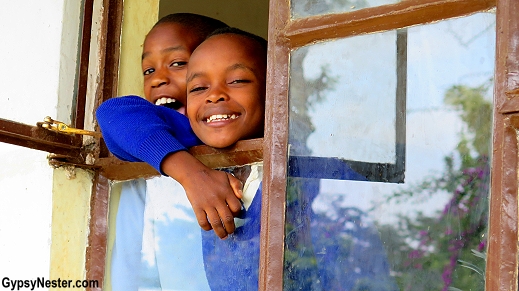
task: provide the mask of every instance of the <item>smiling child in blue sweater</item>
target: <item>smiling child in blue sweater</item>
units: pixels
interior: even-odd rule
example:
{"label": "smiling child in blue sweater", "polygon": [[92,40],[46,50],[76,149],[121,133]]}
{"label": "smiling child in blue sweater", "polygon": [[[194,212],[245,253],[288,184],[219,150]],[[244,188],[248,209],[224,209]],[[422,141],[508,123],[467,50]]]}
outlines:
{"label": "smiling child in blue sweater", "polygon": [[195,212],[200,226],[205,230],[213,229],[219,237],[224,238],[234,231],[233,217],[240,211],[241,182],[229,174],[208,168],[185,150],[190,147],[201,143],[192,131],[187,118],[181,113],[185,113],[186,95],[186,79],[187,65],[192,52],[205,38],[211,32],[226,25],[218,20],[194,14],[180,13],[167,16],[158,21],[146,37],[143,48],[142,67],[144,78],[144,89],[146,100],[137,96],[128,96],[109,99],[97,109],[96,116],[108,148],[118,158],[128,161],[148,163],[164,175],[170,176],[183,186]]}

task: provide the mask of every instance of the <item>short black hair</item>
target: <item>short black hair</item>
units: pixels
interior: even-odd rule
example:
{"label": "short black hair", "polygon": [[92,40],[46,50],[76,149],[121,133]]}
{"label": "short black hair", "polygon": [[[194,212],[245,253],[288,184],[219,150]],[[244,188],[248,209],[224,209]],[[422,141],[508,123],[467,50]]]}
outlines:
{"label": "short black hair", "polygon": [[164,16],[153,26],[153,28],[161,24],[168,23],[176,23],[195,31],[197,35],[201,36],[202,38],[206,37],[214,31],[218,29],[228,27],[228,25],[221,21],[210,17],[197,14],[189,13],[175,13]]}
{"label": "short black hair", "polygon": [[268,43],[264,38],[246,31],[233,27],[226,26],[228,27],[219,28],[215,30],[211,33],[208,35],[206,39],[216,35],[227,34],[232,34],[241,35],[253,40],[259,43],[261,48],[265,53],[266,55]]}

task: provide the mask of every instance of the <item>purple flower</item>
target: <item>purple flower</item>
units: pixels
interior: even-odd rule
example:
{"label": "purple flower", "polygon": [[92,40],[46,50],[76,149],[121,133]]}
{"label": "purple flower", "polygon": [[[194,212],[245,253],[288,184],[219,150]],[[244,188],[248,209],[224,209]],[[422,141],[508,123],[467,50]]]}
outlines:
{"label": "purple flower", "polygon": [[421,258],[423,255],[423,251],[418,250],[414,250],[412,251],[408,254],[408,258],[413,259]]}
{"label": "purple flower", "polygon": [[486,245],[486,240],[484,240],[481,242],[480,243],[477,248],[477,250],[481,252],[482,251],[485,249]]}

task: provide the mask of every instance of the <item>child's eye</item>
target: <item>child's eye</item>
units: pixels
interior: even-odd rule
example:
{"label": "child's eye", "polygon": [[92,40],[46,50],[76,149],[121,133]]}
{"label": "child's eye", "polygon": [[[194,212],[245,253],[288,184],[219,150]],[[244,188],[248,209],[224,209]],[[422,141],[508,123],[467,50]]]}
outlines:
{"label": "child's eye", "polygon": [[154,72],[156,70],[153,68],[149,68],[151,69],[144,70],[143,75],[148,75]]}
{"label": "child's eye", "polygon": [[207,90],[207,87],[199,86],[201,87],[196,87],[191,89],[190,91],[189,89],[189,93],[192,93],[205,90],[206,88]]}
{"label": "child's eye", "polygon": [[229,84],[233,84],[246,83],[251,83],[251,81],[250,80],[242,79],[236,79],[238,80],[234,80],[229,83]]}
{"label": "child's eye", "polygon": [[172,62],[170,65],[170,67],[182,67],[188,64],[186,63],[188,62],[183,61],[179,61],[177,62]]}

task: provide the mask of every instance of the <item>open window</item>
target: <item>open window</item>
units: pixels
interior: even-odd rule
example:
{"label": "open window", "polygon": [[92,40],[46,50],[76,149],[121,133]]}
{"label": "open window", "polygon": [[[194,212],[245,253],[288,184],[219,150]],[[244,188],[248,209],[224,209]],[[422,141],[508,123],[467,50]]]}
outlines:
{"label": "open window", "polygon": [[[437,67],[414,64],[436,65],[449,58],[429,59],[430,51],[413,51],[417,35],[427,40],[440,26],[446,39],[468,47],[493,30],[496,37],[494,56],[474,54],[477,68],[484,68],[490,62],[496,65],[490,75],[492,87],[483,81],[487,76],[461,75],[456,82],[441,88],[441,96],[458,93],[463,89],[484,88],[488,91],[467,90],[487,97],[491,95],[492,126],[491,167],[488,178],[492,187],[488,210],[480,208],[480,215],[489,214],[483,231],[486,237],[486,261],[475,261],[486,268],[480,277],[474,274],[466,277],[484,282],[487,290],[517,290],[517,184],[518,152],[517,135],[519,106],[516,73],[519,69],[519,59],[515,41],[519,36],[519,4],[509,0],[486,1],[480,0],[415,0],[399,2],[343,1],[291,1],[272,0],[257,7],[269,7],[268,25],[269,59],[266,131],[264,140],[246,141],[227,153],[199,147],[197,154],[215,167],[222,164],[211,164],[211,157],[218,155],[225,157],[239,156],[242,162],[264,160],[263,210],[260,277],[259,290],[290,290],[296,280],[305,274],[294,262],[307,259],[301,252],[299,241],[311,240],[311,232],[293,232],[295,219],[306,216],[309,207],[308,192],[292,190],[308,188],[323,190],[328,186],[328,193],[334,194],[338,188],[357,193],[353,200],[360,200],[365,194],[363,187],[374,189],[388,182],[402,183],[414,174],[413,167],[421,164],[427,155],[410,155],[410,127],[417,124],[412,114],[429,110],[422,124],[449,128],[448,115],[434,116],[435,108],[418,106],[434,101],[427,98],[427,88],[423,88],[423,99],[413,99],[409,91],[416,83],[409,77]],[[87,278],[100,280],[105,277],[110,180],[121,180],[157,174],[145,165],[122,163],[110,157],[105,148],[84,148],[82,139],[48,132],[36,126],[1,119],[0,141],[54,153],[58,155],[53,161],[56,166],[67,165],[85,167],[95,172],[90,209],[90,232],[84,265]],[[120,85],[124,78],[126,61],[123,15],[132,2],[115,0],[93,1],[85,0],[83,8],[82,64],[78,74],[77,109],[69,123],[81,129],[91,124],[84,119],[103,101],[114,96],[139,93]],[[80,96],[86,96],[90,37],[91,23],[97,23],[96,30],[100,33],[94,43],[98,71],[90,72],[97,76],[92,94],[96,97],[91,106]],[[350,219],[343,225],[355,229],[355,221],[366,222],[358,208],[325,208],[325,212],[336,211],[336,216],[323,217],[335,221],[347,214]],[[180,1],[186,11],[197,12],[204,8],[198,1]],[[391,233],[378,227],[385,255],[396,248],[384,248]],[[425,127],[423,138],[431,138],[430,143],[446,138]],[[319,203],[344,206],[337,196]],[[437,51],[450,41],[431,44],[431,51]],[[421,268],[416,263],[403,270],[410,273]],[[86,165],[88,152],[94,156],[95,163]],[[389,263],[393,279],[398,264]],[[430,35],[419,30],[434,25]],[[407,246],[420,242],[419,238],[413,238]],[[475,23],[481,26],[472,31],[468,28]],[[93,11],[102,11],[101,15],[91,17]],[[319,285],[311,275],[309,284]],[[393,252],[390,259],[402,259]],[[457,53],[446,50],[444,56]],[[468,140],[474,137],[466,131]],[[411,256],[424,254],[408,252]],[[324,100],[338,102],[325,104]],[[456,146],[458,140],[449,141]],[[494,23],[486,17],[494,17]],[[351,272],[363,272],[354,268]],[[439,157],[448,157],[448,152]]]}
{"label": "open window", "polygon": [[[310,270],[314,267],[320,272],[332,272],[338,278],[349,272],[360,277],[368,266],[354,262],[371,260],[380,248],[375,248],[367,233],[360,239],[359,235],[369,229],[370,221],[364,210],[372,211],[374,207],[363,205],[370,190],[382,198],[376,206],[389,208],[374,221],[389,263],[391,278],[399,280],[398,287],[417,286],[413,280],[432,279],[424,289],[469,288],[461,282],[464,276],[479,286],[486,284],[486,290],[517,288],[517,265],[514,255],[498,267],[497,261],[508,251],[515,254],[517,234],[515,227],[505,230],[501,228],[506,221],[516,226],[516,201],[512,202],[513,218],[500,214],[504,197],[516,190],[514,174],[503,176],[502,168],[517,169],[515,130],[505,114],[513,114],[517,108],[507,111],[501,110],[507,95],[515,96],[516,84],[503,75],[509,69],[517,71],[515,57],[510,55],[514,49],[510,38],[517,34],[509,25],[514,5],[507,1],[488,2],[484,1],[405,1],[396,3],[363,1],[272,1],[270,14],[267,124],[264,155],[265,173],[263,221],[263,263],[260,287],[264,290],[289,290],[303,283],[316,288],[330,289],[329,282],[319,282]],[[389,196],[383,196],[385,184],[362,181],[361,169],[352,166],[351,161],[362,161],[359,157],[366,152],[370,154],[379,150],[373,140],[366,144],[360,139],[353,142],[354,148],[343,142],[330,148],[339,152],[331,155],[343,163],[332,167],[339,172],[329,176],[317,157],[298,164],[295,160],[311,152],[323,156],[334,137],[352,128],[342,140],[356,136],[369,137],[371,124],[385,129],[369,138],[393,137],[395,147],[390,148],[397,153],[406,152],[405,175],[396,180],[403,183],[417,173],[416,168],[426,164],[431,150],[418,154],[412,147],[418,117],[428,121],[421,123],[426,133],[421,138],[436,144],[448,143],[447,134],[454,123],[439,115],[442,99],[434,105],[430,86],[434,81],[416,91],[420,73],[448,80],[452,72],[443,70],[447,67],[457,68],[448,55],[459,53],[445,48],[454,43],[468,47],[482,37],[491,43],[495,40],[493,34],[483,37],[484,31],[497,31],[496,55],[490,50],[476,62],[478,66],[472,72],[489,72],[478,80],[469,71],[440,90],[445,102],[454,102],[464,89],[477,93],[494,110],[485,110],[484,119],[493,122],[493,154],[489,151],[490,138],[488,134],[486,153],[473,160],[482,161],[492,156],[490,177],[482,172],[490,170],[490,162],[465,172],[469,177],[474,169],[487,169],[479,173],[487,182],[474,188],[485,193],[479,199],[488,199],[490,178],[492,183],[488,229],[481,232],[481,246],[488,244],[485,260],[476,246],[468,257],[457,256],[461,244],[465,246],[471,227],[446,244],[447,253],[438,274],[423,275],[436,260],[422,260],[439,250],[438,244],[432,244],[428,238],[437,223],[423,224],[424,215],[407,218],[419,225],[415,237],[404,230],[404,245],[392,244],[398,233],[381,224],[397,206],[389,198],[423,193],[423,189],[439,188],[429,183],[449,180],[425,178],[412,189],[395,191]],[[346,259],[340,274],[319,267],[319,262],[328,255]],[[374,277],[359,283],[355,288],[391,288],[390,282]],[[483,202],[465,212],[473,214],[470,226],[477,220],[487,226]],[[422,213],[437,207],[438,201],[428,200],[436,193],[425,191],[426,204]],[[464,262],[475,265],[482,276],[464,272]],[[403,123],[407,118],[405,131],[389,131],[386,125]],[[325,248],[316,248],[316,232],[337,243],[317,242]],[[467,140],[463,138],[451,151],[460,153]],[[363,100],[370,105],[360,118],[349,116],[363,110]],[[305,180],[305,173],[315,165],[319,175],[310,174]],[[444,153],[447,171],[452,169],[448,153]],[[451,193],[466,193],[463,182],[459,189],[453,188]],[[413,244],[415,249],[402,256],[402,250]],[[440,236],[448,238],[452,231],[448,226]],[[355,158],[339,156],[345,150],[349,154],[356,154]],[[435,39],[429,46],[419,46],[420,37],[423,44]],[[363,94],[356,86],[377,95]],[[318,212],[319,221],[307,213]],[[438,128],[445,135],[436,135],[434,127]],[[470,27],[475,23],[482,25],[472,31]],[[443,50],[438,59],[428,59]],[[393,96],[391,106],[387,105],[388,96]],[[420,208],[416,200],[410,209]],[[322,105],[323,96],[331,105]],[[311,263],[313,250],[317,263]],[[445,207],[449,216],[454,208]],[[317,137],[318,130],[328,133]],[[334,96],[333,87],[341,88]],[[324,196],[318,204],[316,196]],[[463,219],[457,217],[454,221],[462,223]],[[509,266],[509,274],[501,272]],[[333,84],[337,75],[340,84]],[[306,216],[310,223],[301,222]],[[495,75],[492,63],[496,60]],[[350,97],[356,102],[345,102]],[[442,123],[450,123],[442,128]]]}

